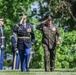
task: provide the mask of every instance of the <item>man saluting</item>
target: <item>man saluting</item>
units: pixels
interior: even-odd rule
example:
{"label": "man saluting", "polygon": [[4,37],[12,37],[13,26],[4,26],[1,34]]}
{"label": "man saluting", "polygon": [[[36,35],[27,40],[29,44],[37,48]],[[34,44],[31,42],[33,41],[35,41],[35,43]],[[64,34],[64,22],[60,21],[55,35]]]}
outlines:
{"label": "man saluting", "polygon": [[26,15],[23,15],[21,20],[20,23],[21,24],[16,25],[13,29],[13,33],[14,31],[17,35],[18,36],[17,47],[19,51],[19,53],[21,64],[21,71],[23,72],[26,71],[24,72],[29,71],[28,65],[30,57],[30,54],[32,46],[32,42],[34,42],[35,38],[33,30],[31,25],[27,23],[26,22]]}
{"label": "man saluting", "polygon": [[[56,47],[56,44],[60,44],[60,39],[61,39],[59,30],[57,26],[52,23],[52,18],[49,14],[48,18],[39,25],[37,25],[37,29],[42,31],[42,35],[43,35],[42,39],[42,43],[44,50],[44,58],[45,70],[46,72],[53,71],[54,71],[54,70],[55,65],[54,67],[55,63]],[[58,38],[57,42],[56,40],[56,35]]]}

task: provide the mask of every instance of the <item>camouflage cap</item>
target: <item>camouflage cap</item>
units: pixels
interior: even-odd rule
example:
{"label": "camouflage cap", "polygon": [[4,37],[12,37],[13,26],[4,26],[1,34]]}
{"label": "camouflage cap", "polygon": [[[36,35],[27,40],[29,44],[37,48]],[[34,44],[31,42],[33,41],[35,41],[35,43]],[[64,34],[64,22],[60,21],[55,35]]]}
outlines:
{"label": "camouflage cap", "polygon": [[52,22],[52,17],[49,17],[48,20],[49,22],[51,20]]}

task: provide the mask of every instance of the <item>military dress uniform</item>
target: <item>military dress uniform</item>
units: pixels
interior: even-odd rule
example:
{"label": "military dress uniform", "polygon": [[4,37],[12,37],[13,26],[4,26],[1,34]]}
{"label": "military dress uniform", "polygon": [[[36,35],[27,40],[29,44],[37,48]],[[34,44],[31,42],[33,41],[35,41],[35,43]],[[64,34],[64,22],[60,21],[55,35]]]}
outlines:
{"label": "military dress uniform", "polygon": [[11,37],[12,46],[13,58],[12,65],[12,69],[19,69],[19,54],[17,48],[17,36],[14,32],[13,35]]}
{"label": "military dress uniform", "polygon": [[50,71],[54,71],[55,60],[56,50],[56,34],[58,37],[59,42],[61,38],[60,35],[60,33],[57,26],[53,24],[49,25],[46,23],[42,23],[39,25],[37,25],[37,29],[42,31],[42,37],[43,35],[42,39],[42,43],[44,50],[44,58],[45,70],[46,72]]}
{"label": "military dress uniform", "polygon": [[[5,40],[4,31],[2,25],[0,23],[0,70],[4,69],[3,68],[3,66],[4,54],[5,44]],[[1,18],[0,21],[3,21]]]}
{"label": "military dress uniform", "polygon": [[26,71],[24,72],[28,71],[28,65],[30,57],[30,53],[32,46],[32,42],[34,42],[35,38],[33,30],[31,26],[32,25],[30,25],[26,23],[26,26],[23,25],[25,24],[19,24],[14,27],[13,30],[17,35],[18,36],[17,47],[19,51],[20,58],[21,62],[21,71]]}

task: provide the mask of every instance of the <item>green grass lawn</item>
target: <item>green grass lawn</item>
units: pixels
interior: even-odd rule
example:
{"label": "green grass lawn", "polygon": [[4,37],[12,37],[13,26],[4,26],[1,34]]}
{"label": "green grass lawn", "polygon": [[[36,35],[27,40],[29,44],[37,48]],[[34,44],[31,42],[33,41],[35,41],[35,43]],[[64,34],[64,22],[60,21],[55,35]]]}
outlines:
{"label": "green grass lawn", "polygon": [[76,69],[55,69],[55,71],[53,72],[44,72],[44,70],[42,69],[30,69],[30,72],[20,72],[20,70],[4,70],[0,71],[0,75],[76,75]]}

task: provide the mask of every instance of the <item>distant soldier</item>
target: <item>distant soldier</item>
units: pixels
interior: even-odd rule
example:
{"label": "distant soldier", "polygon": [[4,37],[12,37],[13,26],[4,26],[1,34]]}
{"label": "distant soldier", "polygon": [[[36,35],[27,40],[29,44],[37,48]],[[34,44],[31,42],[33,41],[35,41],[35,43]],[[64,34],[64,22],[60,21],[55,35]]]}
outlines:
{"label": "distant soldier", "polygon": [[5,38],[4,34],[3,25],[4,23],[3,18],[0,18],[0,69],[1,71],[3,69],[3,65],[4,55],[5,43]]}
{"label": "distant soldier", "polygon": [[[44,58],[45,70],[46,72],[53,71],[54,71],[55,66],[53,65],[55,65],[55,61],[56,49],[56,44],[60,44],[60,40],[61,38],[60,33],[58,27],[59,26],[54,25],[52,22],[52,17],[51,16],[47,16],[49,17],[39,25],[37,25],[37,29],[42,31],[42,35],[43,35],[42,39],[42,43],[44,50]],[[58,36],[58,40],[56,42],[56,34]]]}
{"label": "distant soldier", "polygon": [[32,42],[34,42],[35,38],[33,30],[31,25],[27,23],[26,22],[26,15],[22,15],[22,20],[21,18],[20,24],[16,25],[13,29],[13,30],[16,34],[17,33],[18,39],[17,43],[18,42],[17,46],[19,51],[19,53],[21,64],[21,71],[24,72],[28,72],[29,71],[29,67],[28,63],[29,65],[30,54],[32,46]]}
{"label": "distant soldier", "polygon": [[12,65],[12,69],[19,69],[19,53],[17,47],[17,37],[16,33],[12,33],[14,34],[11,36],[12,47],[13,57]]}

